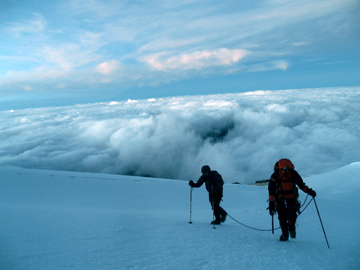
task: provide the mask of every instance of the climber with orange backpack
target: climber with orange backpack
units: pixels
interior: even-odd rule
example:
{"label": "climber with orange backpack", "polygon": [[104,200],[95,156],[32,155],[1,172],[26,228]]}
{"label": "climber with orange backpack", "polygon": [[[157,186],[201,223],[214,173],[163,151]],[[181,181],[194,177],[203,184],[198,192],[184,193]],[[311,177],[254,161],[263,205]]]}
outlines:
{"label": "climber with orange backpack", "polygon": [[303,191],[313,197],[316,197],[316,192],[307,186],[297,171],[294,170],[294,166],[289,159],[281,159],[275,163],[274,172],[271,176],[268,186],[269,196],[269,212],[272,217],[277,211],[282,234],[279,241],[287,241],[289,237],[289,232],[291,238],[296,238],[296,234],[295,225],[300,205],[298,202],[298,187]]}

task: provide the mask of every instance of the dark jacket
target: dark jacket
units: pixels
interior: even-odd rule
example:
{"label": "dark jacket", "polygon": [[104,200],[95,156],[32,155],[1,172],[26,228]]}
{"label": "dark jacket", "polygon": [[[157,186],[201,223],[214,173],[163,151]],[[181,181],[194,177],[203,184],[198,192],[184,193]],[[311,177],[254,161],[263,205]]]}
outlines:
{"label": "dark jacket", "polygon": [[215,193],[222,189],[223,183],[224,183],[221,177],[217,172],[211,171],[212,172],[208,175],[202,175],[198,180],[196,183],[194,183],[193,187],[198,187],[202,186],[203,183],[205,183],[206,188],[209,193]]}

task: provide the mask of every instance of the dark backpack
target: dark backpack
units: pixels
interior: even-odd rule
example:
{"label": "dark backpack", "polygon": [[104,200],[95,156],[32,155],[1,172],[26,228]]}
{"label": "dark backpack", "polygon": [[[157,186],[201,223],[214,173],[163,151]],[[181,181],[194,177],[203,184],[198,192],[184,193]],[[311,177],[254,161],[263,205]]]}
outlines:
{"label": "dark backpack", "polygon": [[211,181],[212,179],[211,183],[213,186],[214,191],[212,192],[215,192],[219,190],[219,188],[220,188],[224,185],[224,181],[223,181],[222,177],[217,171],[213,170],[212,172],[211,170]]}

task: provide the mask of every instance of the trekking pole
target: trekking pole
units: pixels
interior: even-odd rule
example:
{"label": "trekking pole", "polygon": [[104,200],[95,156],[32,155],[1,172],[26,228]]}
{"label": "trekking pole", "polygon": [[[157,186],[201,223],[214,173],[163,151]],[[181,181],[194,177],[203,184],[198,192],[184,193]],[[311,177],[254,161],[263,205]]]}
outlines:
{"label": "trekking pole", "polygon": [[322,228],[327,244],[328,248],[330,249],[330,248],[327,238],[324,228],[320,215],[317,205],[315,198],[313,198],[316,208],[320,221]]}
{"label": "trekking pole", "polygon": [[272,234],[274,234],[274,215],[272,215]]}
{"label": "trekking pole", "polygon": [[189,223],[192,224],[191,218],[192,214],[192,189],[194,188],[190,187],[190,219]]}

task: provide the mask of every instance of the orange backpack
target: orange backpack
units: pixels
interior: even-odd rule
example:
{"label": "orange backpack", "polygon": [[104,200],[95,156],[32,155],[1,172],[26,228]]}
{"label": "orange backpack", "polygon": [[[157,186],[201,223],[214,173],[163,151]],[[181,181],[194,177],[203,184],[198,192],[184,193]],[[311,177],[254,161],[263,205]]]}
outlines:
{"label": "orange backpack", "polygon": [[294,166],[290,160],[288,159],[281,159],[274,165],[275,173],[278,177],[277,186],[277,192],[279,197],[292,198],[297,198],[298,196],[298,191],[295,183],[292,179],[292,177],[291,173],[294,168]]}

